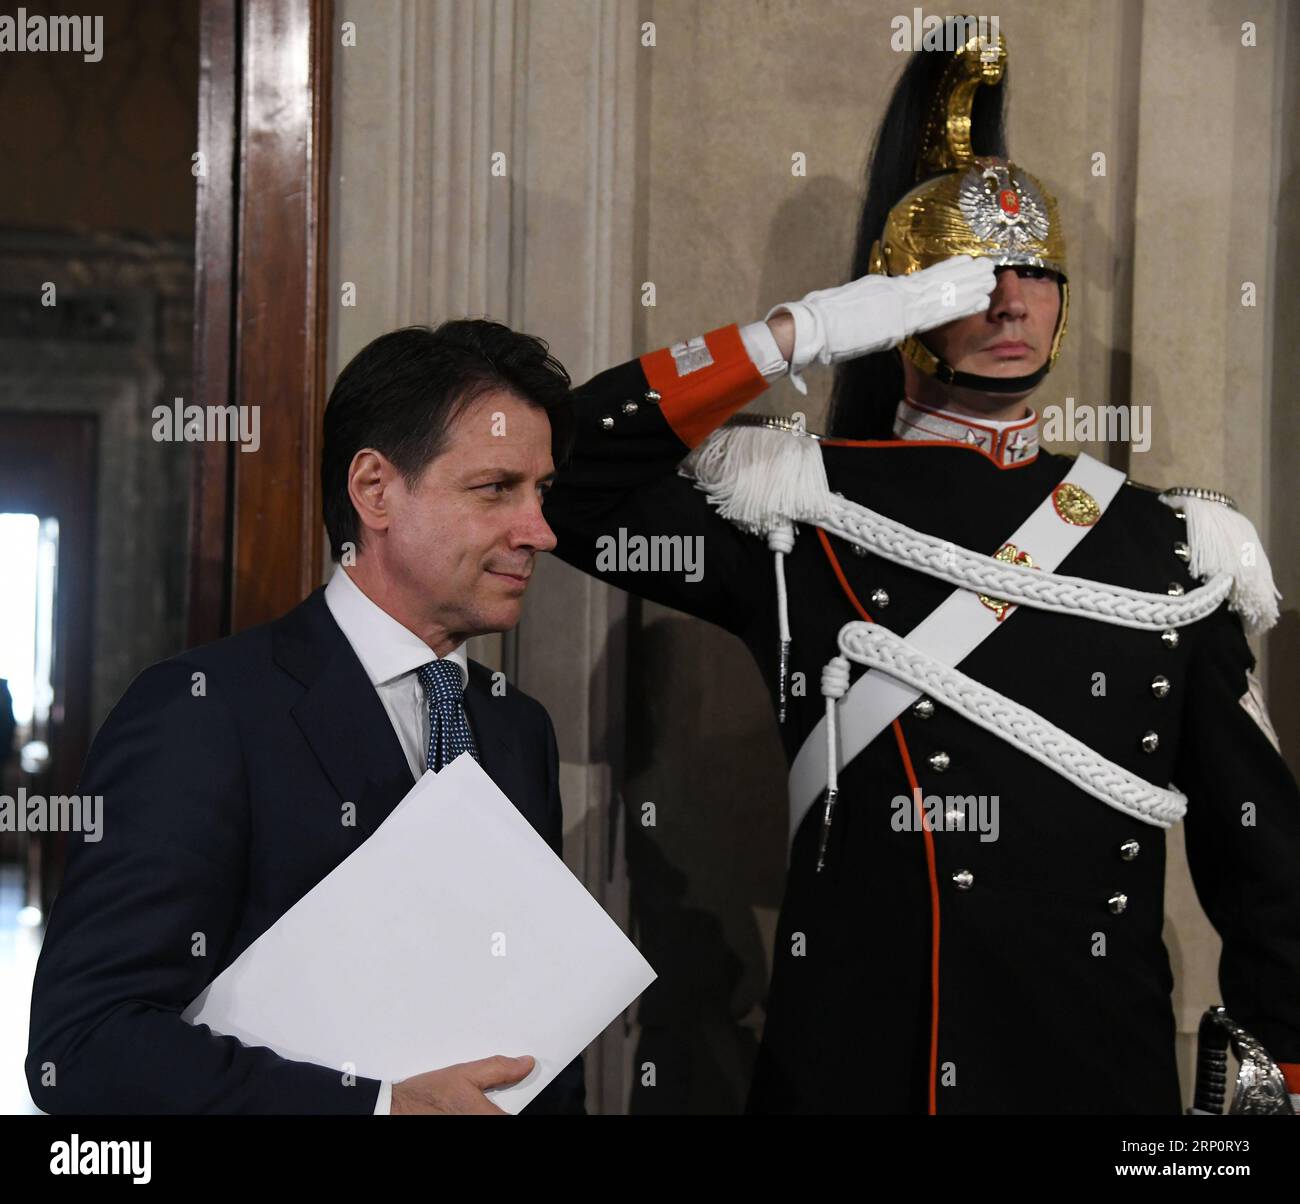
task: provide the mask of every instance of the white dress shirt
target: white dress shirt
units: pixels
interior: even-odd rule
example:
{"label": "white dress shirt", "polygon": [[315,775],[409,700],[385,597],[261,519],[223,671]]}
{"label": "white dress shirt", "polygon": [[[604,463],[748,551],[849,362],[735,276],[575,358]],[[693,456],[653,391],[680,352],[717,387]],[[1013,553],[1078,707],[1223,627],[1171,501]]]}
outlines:
{"label": "white dress shirt", "polygon": [[[428,704],[416,670],[439,657],[416,635],[371,600],[340,565],[336,569],[323,594],[327,606],[358,658],[385,709],[416,781],[423,775],[429,739]],[[463,642],[445,656],[460,669],[462,686],[468,682],[467,656]],[[382,1081],[374,1114],[390,1114],[392,1082]]]}
{"label": "white dress shirt", "polygon": [[769,382],[786,374],[789,368],[789,364],[783,355],[767,322],[760,320],[740,327],[740,336],[750,358],[765,380]]}

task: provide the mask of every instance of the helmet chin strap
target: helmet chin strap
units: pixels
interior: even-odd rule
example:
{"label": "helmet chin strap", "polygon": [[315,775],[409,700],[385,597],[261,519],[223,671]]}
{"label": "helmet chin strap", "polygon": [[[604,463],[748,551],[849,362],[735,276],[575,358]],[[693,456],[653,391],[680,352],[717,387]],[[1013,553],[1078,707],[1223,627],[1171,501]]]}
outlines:
{"label": "helmet chin strap", "polygon": [[1044,379],[1051,365],[1049,359],[1033,373],[1016,377],[992,377],[955,370],[947,362],[936,356],[934,378],[943,384],[991,393],[1017,393],[1032,390]]}

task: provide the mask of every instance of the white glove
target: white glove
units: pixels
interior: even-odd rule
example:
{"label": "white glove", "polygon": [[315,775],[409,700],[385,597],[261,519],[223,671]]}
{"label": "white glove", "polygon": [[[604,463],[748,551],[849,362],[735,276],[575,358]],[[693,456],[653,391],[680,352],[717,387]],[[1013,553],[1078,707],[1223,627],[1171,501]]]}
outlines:
{"label": "white glove", "polygon": [[828,365],[897,346],[910,334],[924,332],[945,323],[985,311],[996,284],[995,267],[990,259],[959,255],[911,275],[897,277],[869,274],[843,286],[811,292],[800,301],[773,306],[766,318],[787,310],[795,321],[795,342],[790,364],[790,380],[802,394],[808,392],[801,373],[815,360]]}

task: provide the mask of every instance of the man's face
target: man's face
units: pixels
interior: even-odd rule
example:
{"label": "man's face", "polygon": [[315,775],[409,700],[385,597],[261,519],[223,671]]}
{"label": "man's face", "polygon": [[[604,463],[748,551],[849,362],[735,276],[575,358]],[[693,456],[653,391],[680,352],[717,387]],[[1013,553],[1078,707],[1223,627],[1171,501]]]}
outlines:
{"label": "man's face", "polygon": [[924,343],[956,370],[991,377],[1016,377],[1031,374],[1044,364],[1049,354],[1061,303],[1056,275],[1044,269],[1000,267],[996,270],[997,284],[986,312],[947,323],[922,335]]}
{"label": "man's face", "polygon": [[545,411],[506,391],[493,391],[478,398],[451,425],[445,450],[429,464],[411,490],[399,476],[384,493],[391,518],[385,534],[385,570],[399,579],[403,593],[419,598],[426,615],[445,629],[465,636],[513,629],[521,615],[523,598],[537,553],[553,550],[557,539],[542,515],[542,498],[555,474],[551,453],[551,426]]}

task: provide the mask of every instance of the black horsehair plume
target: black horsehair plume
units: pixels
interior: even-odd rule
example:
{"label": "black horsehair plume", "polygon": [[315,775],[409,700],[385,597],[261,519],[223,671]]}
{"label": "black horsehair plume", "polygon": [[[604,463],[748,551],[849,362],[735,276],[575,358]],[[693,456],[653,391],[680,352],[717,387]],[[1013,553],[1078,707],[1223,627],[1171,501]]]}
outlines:
{"label": "black horsehair plume", "polygon": [[[950,53],[920,50],[912,53],[896,85],[875,138],[866,173],[866,192],[857,227],[852,263],[846,280],[854,280],[868,273],[871,247],[880,236],[890,209],[917,184],[918,159],[929,108],[944,72],[953,57]],[[893,415],[904,386],[898,351],[891,350],[840,363],[836,366],[827,427],[833,437],[857,439],[891,439]],[[971,141],[974,154],[1007,157],[1004,121],[1005,69],[1002,83],[977,88],[973,99]]]}

